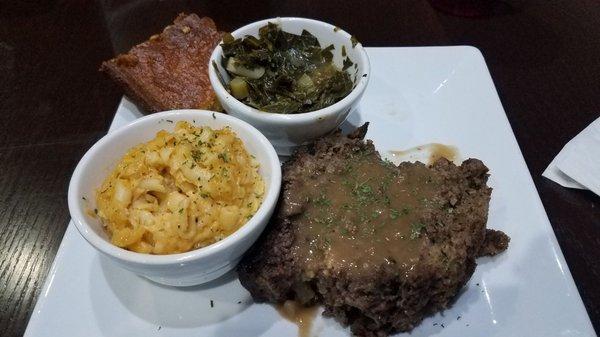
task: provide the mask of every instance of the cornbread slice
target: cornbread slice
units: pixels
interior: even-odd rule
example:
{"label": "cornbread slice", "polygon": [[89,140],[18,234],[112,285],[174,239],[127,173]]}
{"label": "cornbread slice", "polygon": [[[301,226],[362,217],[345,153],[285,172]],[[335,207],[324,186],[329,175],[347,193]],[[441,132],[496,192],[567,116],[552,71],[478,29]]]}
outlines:
{"label": "cornbread slice", "polygon": [[222,38],[223,32],[218,31],[216,26],[212,19],[207,17],[200,18],[195,14],[180,14],[175,20],[173,25],[167,26],[162,33],[153,36],[148,40],[132,48],[129,52],[102,63],[100,70],[110,76],[136,104],[149,113],[174,109],[192,108],[216,110],[221,109],[217,101],[208,76],[208,64],[211,53]]}

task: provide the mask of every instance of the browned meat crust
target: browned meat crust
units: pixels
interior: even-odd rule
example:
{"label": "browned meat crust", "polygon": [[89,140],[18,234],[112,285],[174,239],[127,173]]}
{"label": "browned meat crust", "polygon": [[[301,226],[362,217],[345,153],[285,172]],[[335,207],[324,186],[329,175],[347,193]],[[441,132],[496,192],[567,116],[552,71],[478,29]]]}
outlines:
{"label": "browned meat crust", "polygon": [[502,252],[507,249],[510,239],[506,234],[500,231],[491,229],[487,229],[486,232],[485,240],[481,247],[479,251],[478,256],[494,256]]}
{"label": "browned meat crust", "polygon": [[[240,280],[243,286],[248,289],[256,301],[278,303],[288,300],[296,300],[305,304],[319,303],[325,307],[325,315],[332,316],[345,325],[351,326],[353,333],[358,336],[382,336],[403,331],[409,331],[425,317],[447,307],[474,272],[477,256],[498,253],[507,248],[508,238],[503,232],[486,230],[487,214],[491,190],[486,184],[488,176],[486,167],[478,159],[470,159],[457,166],[443,158],[429,168],[435,171],[443,178],[443,186],[437,198],[445,207],[441,209],[421,214],[421,221],[426,225],[424,238],[415,272],[406,276],[388,264],[376,267],[369,275],[357,277],[347,273],[323,269],[311,278],[303,274],[303,262],[296,259],[291,251],[294,240],[295,217],[303,211],[298,206],[288,202],[298,186],[308,179],[307,172],[326,172],[348,158],[346,154],[363,149],[375,150],[371,142],[362,140],[366,131],[366,125],[347,137],[338,133],[318,141],[312,148],[300,150],[284,166],[282,194],[276,214],[260,239],[243,259],[238,268]],[[419,163],[402,163],[398,169],[412,165],[424,165]]]}
{"label": "browned meat crust", "polygon": [[118,84],[122,87],[126,95],[147,112],[155,112],[174,109],[193,108],[216,110],[220,108],[209,80],[208,73],[208,64],[211,53],[221,39],[223,33],[218,31],[213,20],[207,17],[200,18],[195,14],[180,14],[175,20],[173,25],[167,26],[162,33],[153,36],[147,41],[135,46],[127,53],[105,62],[101,66],[100,70],[106,73]]}

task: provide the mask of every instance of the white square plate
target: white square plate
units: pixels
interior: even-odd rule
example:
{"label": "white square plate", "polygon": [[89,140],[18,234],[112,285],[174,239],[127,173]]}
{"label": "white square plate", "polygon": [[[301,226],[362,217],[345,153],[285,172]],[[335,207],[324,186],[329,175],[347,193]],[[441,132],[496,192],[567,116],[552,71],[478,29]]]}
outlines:
{"label": "white square plate", "polygon": [[[345,127],[371,122],[367,138],[371,138],[381,153],[433,142],[455,145],[463,158],[478,157],[491,169],[490,183],[493,188],[488,227],[503,230],[512,238],[508,251],[494,258],[481,258],[475,273],[454,305],[443,313],[428,318],[409,335],[418,336],[596,336],[568,269],[480,52],[473,47],[426,47],[422,48],[367,48],[372,64],[371,82],[358,111],[349,116]],[[233,273],[208,285],[181,289],[159,286],[119,268],[100,256],[77,232],[70,223],[24,335],[31,337],[66,336],[297,336],[297,327],[282,318],[270,305],[254,304]],[[348,336],[350,332],[332,320],[319,317],[314,321],[312,336]],[[132,103],[123,98],[110,130],[114,130],[142,115]]]}

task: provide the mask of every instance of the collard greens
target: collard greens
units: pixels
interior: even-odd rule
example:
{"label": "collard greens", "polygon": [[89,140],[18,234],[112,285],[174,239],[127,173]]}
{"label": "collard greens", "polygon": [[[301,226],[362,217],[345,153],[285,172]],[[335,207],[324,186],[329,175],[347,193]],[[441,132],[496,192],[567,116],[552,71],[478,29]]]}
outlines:
{"label": "collard greens", "polygon": [[[349,94],[353,85],[349,74],[335,66],[332,61],[334,46],[321,47],[316,37],[305,30],[299,35],[283,32],[278,25],[271,23],[259,29],[259,38],[250,35],[236,40],[228,33],[224,38],[222,63],[232,77],[229,88],[233,95],[244,103],[262,111],[287,114],[301,113],[317,110],[332,105]],[[347,57],[344,63],[344,70],[354,64]]]}

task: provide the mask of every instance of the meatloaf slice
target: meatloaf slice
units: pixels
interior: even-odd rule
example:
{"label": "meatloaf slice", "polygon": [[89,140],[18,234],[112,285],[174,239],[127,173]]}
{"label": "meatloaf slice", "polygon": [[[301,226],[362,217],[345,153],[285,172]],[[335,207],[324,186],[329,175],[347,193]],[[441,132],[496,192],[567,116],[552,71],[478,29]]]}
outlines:
{"label": "meatloaf slice", "polygon": [[207,109],[220,109],[208,77],[208,63],[212,52],[222,38],[222,32],[218,31],[214,21],[207,17],[200,18],[195,14],[180,14],[175,20],[173,25],[167,26],[162,33],[153,36],[148,40],[132,48],[128,53],[119,55],[113,59],[103,62],[100,69],[111,77],[135,103],[148,112],[155,112],[174,109],[192,108]]}
{"label": "meatloaf slice", "polygon": [[473,273],[479,254],[495,254],[507,248],[509,238],[502,232],[485,230],[491,190],[486,184],[488,170],[480,160],[470,159],[457,166],[442,158],[429,167],[421,163],[403,163],[397,166],[382,160],[371,142],[363,140],[367,124],[348,136],[336,133],[318,141],[311,147],[296,152],[283,168],[283,189],[276,214],[259,240],[242,260],[238,268],[240,281],[256,301],[275,303],[294,300],[306,305],[321,304],[325,309],[324,313],[351,327],[356,336],[385,336],[392,333],[409,331],[425,317],[448,306]]}

